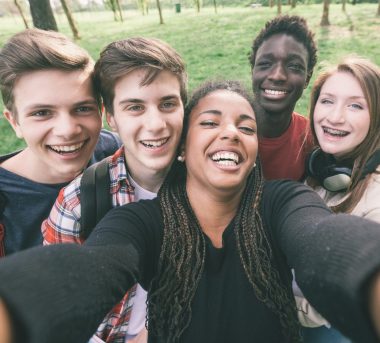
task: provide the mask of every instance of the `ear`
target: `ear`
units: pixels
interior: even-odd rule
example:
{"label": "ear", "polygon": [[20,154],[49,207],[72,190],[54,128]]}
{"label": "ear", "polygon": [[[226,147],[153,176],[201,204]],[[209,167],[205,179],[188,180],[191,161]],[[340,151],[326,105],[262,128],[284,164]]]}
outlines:
{"label": "ear", "polygon": [[117,124],[115,120],[114,115],[113,115],[108,112],[106,112],[106,119],[108,124],[113,131],[117,132],[118,130]]}
{"label": "ear", "polygon": [[10,111],[7,109],[5,109],[3,113],[4,116],[12,127],[15,132],[17,137],[21,139],[23,138],[23,136],[22,131],[18,122],[15,115]]}
{"label": "ear", "polygon": [[185,144],[181,144],[179,148],[178,149],[178,158],[177,156],[178,161],[183,162],[185,161]]}

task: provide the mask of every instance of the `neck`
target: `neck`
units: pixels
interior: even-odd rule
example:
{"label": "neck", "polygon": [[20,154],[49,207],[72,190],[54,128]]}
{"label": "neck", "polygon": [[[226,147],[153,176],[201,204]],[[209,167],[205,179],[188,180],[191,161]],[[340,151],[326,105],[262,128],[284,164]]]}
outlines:
{"label": "neck", "polygon": [[267,138],[275,138],[280,136],[285,133],[289,126],[291,121],[293,110],[282,113],[271,113],[266,111],[258,106],[257,105],[256,112],[257,124],[258,124],[260,136]]}
{"label": "neck", "polygon": [[158,193],[158,191],[162,184],[167,174],[169,168],[164,169],[159,171],[151,170],[141,170],[141,168],[138,170],[133,170],[135,169],[127,164],[127,170],[130,175],[135,182],[141,187],[147,191],[154,193]]}
{"label": "neck", "polygon": [[187,193],[192,208],[198,220],[203,232],[209,237],[215,247],[219,248],[223,246],[222,236],[224,231],[236,214],[241,198],[242,190],[234,193],[228,192],[228,194],[220,192],[216,193],[205,192],[203,188],[199,188],[191,186],[190,188],[187,182]]}

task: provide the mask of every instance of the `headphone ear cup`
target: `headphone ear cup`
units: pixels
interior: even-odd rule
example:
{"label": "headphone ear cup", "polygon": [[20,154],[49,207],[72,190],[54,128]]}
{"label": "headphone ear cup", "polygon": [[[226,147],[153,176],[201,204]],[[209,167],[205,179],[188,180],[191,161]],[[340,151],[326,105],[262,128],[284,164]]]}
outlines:
{"label": "headphone ear cup", "polygon": [[316,179],[326,190],[333,192],[342,191],[347,189],[351,183],[351,179],[352,169],[348,167],[338,166],[337,165],[333,156],[324,153],[319,147],[311,152],[307,161],[306,169],[307,175],[312,177]]}

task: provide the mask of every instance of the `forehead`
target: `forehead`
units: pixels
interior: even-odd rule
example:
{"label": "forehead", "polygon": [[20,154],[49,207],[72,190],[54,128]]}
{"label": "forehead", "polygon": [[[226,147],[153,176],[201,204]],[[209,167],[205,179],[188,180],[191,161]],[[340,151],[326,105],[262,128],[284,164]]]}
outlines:
{"label": "forehead", "polygon": [[83,97],[94,97],[92,83],[91,75],[89,71],[82,70],[70,71],[65,71],[54,69],[49,70],[44,70],[28,72],[17,79],[15,83],[13,92],[16,106],[21,102],[26,105],[26,103],[40,103],[53,104],[59,101],[57,99],[64,99],[69,102],[78,102],[78,99],[83,100]]}
{"label": "forehead", "polygon": [[136,98],[144,97],[154,94],[151,92],[158,92],[161,94],[171,94],[180,95],[180,83],[176,75],[170,71],[164,70],[158,73],[154,80],[148,84],[142,85],[148,71],[147,69],[137,69],[120,78],[115,84],[114,92],[115,94],[115,98],[126,97],[124,96]]}
{"label": "forehead", "polygon": [[327,78],[323,85],[322,84],[321,92],[329,92],[333,94],[349,94],[359,96],[363,96],[364,93],[359,82],[350,72],[342,71],[337,71]]}
{"label": "forehead", "polygon": [[190,113],[199,114],[205,111],[213,111],[215,110],[219,112],[223,115],[228,116],[244,114],[248,115],[255,119],[255,115],[251,105],[244,97],[237,93],[232,91],[226,90],[218,90],[211,93],[200,99],[198,103]]}
{"label": "forehead", "polygon": [[271,36],[262,43],[257,52],[256,56],[256,60],[261,57],[270,55],[277,58],[285,59],[291,56],[297,56],[306,61],[308,58],[308,52],[305,46],[290,35],[279,33],[281,34],[275,34]]}

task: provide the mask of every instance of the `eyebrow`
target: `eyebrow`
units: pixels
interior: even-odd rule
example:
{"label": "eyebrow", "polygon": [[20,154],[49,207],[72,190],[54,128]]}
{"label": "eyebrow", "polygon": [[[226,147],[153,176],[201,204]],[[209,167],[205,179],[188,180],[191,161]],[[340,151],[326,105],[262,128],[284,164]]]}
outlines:
{"label": "eyebrow", "polygon": [[[366,102],[366,100],[365,96],[353,95],[355,96],[349,96],[346,98],[351,99],[364,99]],[[334,97],[337,97],[337,95],[329,92],[322,92],[321,91],[320,96],[322,95]]]}
{"label": "eyebrow", "polygon": [[[126,98],[128,99],[121,100],[119,103],[119,105],[122,105],[128,103],[145,103],[146,101],[142,99],[136,98]],[[179,99],[181,98],[177,95],[175,94],[171,95],[167,95],[160,98],[159,100],[162,101],[173,99]]]}
{"label": "eyebrow", "polygon": [[[292,54],[288,54],[286,60],[297,59],[304,61],[300,54],[290,53]],[[271,52],[265,54],[259,55],[257,59],[259,60],[261,58],[275,58],[275,54]]]}
{"label": "eyebrow", "polygon": [[[38,109],[52,109],[56,107],[56,104],[37,103],[31,105],[26,108],[26,111],[32,111]],[[90,105],[96,105],[97,103],[95,99],[88,99],[72,104],[71,107],[75,107],[80,106],[92,104]]]}
{"label": "eyebrow", "polygon": [[[221,116],[222,114],[222,112],[218,110],[206,110],[202,112],[197,116],[200,116],[204,114],[212,114]],[[253,117],[247,114],[243,114],[245,113],[239,115],[239,117],[240,120],[251,120],[256,122],[256,119]]]}

